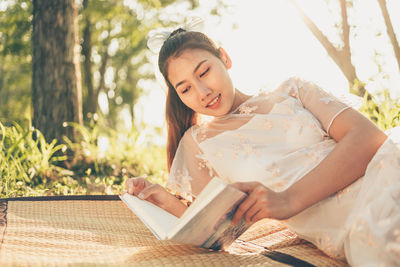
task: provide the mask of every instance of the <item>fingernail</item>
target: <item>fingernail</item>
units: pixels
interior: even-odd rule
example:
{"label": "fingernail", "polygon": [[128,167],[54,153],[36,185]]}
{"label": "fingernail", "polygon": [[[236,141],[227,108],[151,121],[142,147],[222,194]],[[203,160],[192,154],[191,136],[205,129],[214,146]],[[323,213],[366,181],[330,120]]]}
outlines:
{"label": "fingernail", "polygon": [[139,193],[138,196],[139,198],[143,199],[144,198],[144,194],[143,193]]}

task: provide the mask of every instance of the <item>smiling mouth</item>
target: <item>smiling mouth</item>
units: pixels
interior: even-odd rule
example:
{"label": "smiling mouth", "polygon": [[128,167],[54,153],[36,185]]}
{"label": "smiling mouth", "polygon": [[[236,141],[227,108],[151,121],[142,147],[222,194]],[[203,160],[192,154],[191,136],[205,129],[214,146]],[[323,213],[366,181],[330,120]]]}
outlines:
{"label": "smiling mouth", "polygon": [[216,108],[219,103],[221,98],[221,94],[220,94],[211,101],[209,103],[206,107],[207,108]]}

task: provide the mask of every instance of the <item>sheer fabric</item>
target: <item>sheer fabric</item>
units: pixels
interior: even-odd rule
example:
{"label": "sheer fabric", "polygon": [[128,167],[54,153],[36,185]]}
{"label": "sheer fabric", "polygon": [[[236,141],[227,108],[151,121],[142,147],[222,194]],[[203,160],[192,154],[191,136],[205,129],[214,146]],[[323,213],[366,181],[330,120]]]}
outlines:
{"label": "sheer fabric", "polygon": [[[278,191],[284,190],[301,178],[315,167],[332,151],[336,143],[329,135],[329,127],[338,114],[351,107],[329,94],[313,83],[297,78],[291,78],[270,93],[261,93],[249,99],[232,112],[209,122],[191,127],[182,138],[172,165],[167,186],[189,200],[197,196],[202,189],[212,177],[217,176],[228,182],[258,181],[273,190]],[[400,264],[400,147],[389,138],[378,151],[370,163],[364,176],[343,190],[305,210],[299,214],[285,221],[286,225],[305,239],[313,243],[330,256],[340,258],[347,258],[350,264],[361,265],[385,261],[389,264]]]}

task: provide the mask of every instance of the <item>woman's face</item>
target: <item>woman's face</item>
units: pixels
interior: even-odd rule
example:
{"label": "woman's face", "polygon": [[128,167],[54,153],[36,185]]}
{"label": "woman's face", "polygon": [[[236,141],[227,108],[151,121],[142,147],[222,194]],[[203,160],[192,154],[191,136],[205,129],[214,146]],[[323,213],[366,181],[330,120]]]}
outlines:
{"label": "woman's face", "polygon": [[221,59],[215,56],[206,50],[198,49],[186,49],[177,57],[170,57],[168,64],[168,79],[174,87],[178,95],[184,104],[196,112],[201,114],[215,116],[221,116],[226,114],[232,109],[235,96],[235,90],[229,75],[227,71],[232,65],[230,58],[224,50],[220,48],[221,54]]}

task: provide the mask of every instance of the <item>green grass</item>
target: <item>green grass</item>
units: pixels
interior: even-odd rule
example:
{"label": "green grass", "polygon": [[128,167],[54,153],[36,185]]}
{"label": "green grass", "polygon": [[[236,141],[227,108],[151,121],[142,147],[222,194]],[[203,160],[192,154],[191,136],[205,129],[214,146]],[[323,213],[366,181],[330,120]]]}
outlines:
{"label": "green grass", "polygon": [[[24,195],[43,195],[46,191],[43,185],[43,181],[55,176],[67,176],[70,172],[55,165],[54,163],[65,159],[65,156],[59,156],[55,154],[61,152],[66,149],[66,145],[56,145],[56,140],[49,143],[46,142],[42,134],[38,131],[31,128],[27,129],[22,129],[19,125],[15,124],[9,128],[0,123],[0,196],[4,197],[8,197]],[[33,138],[36,134],[37,138]]]}
{"label": "green grass", "polygon": [[[97,126],[87,127],[73,124],[69,125],[76,128],[81,135],[81,142],[74,143],[65,138],[65,144],[56,145],[56,139],[48,144],[40,132],[32,128],[24,129],[17,124],[7,127],[0,123],[0,197],[36,196],[41,195],[99,194],[119,194],[124,188],[125,180],[131,177],[145,174],[150,181],[164,184],[166,177],[164,147],[160,146],[138,143],[139,134],[135,131],[117,132],[111,129]],[[109,144],[108,149],[104,151],[104,147],[99,146],[99,140],[107,140]],[[70,156],[65,155],[68,150]]]}

